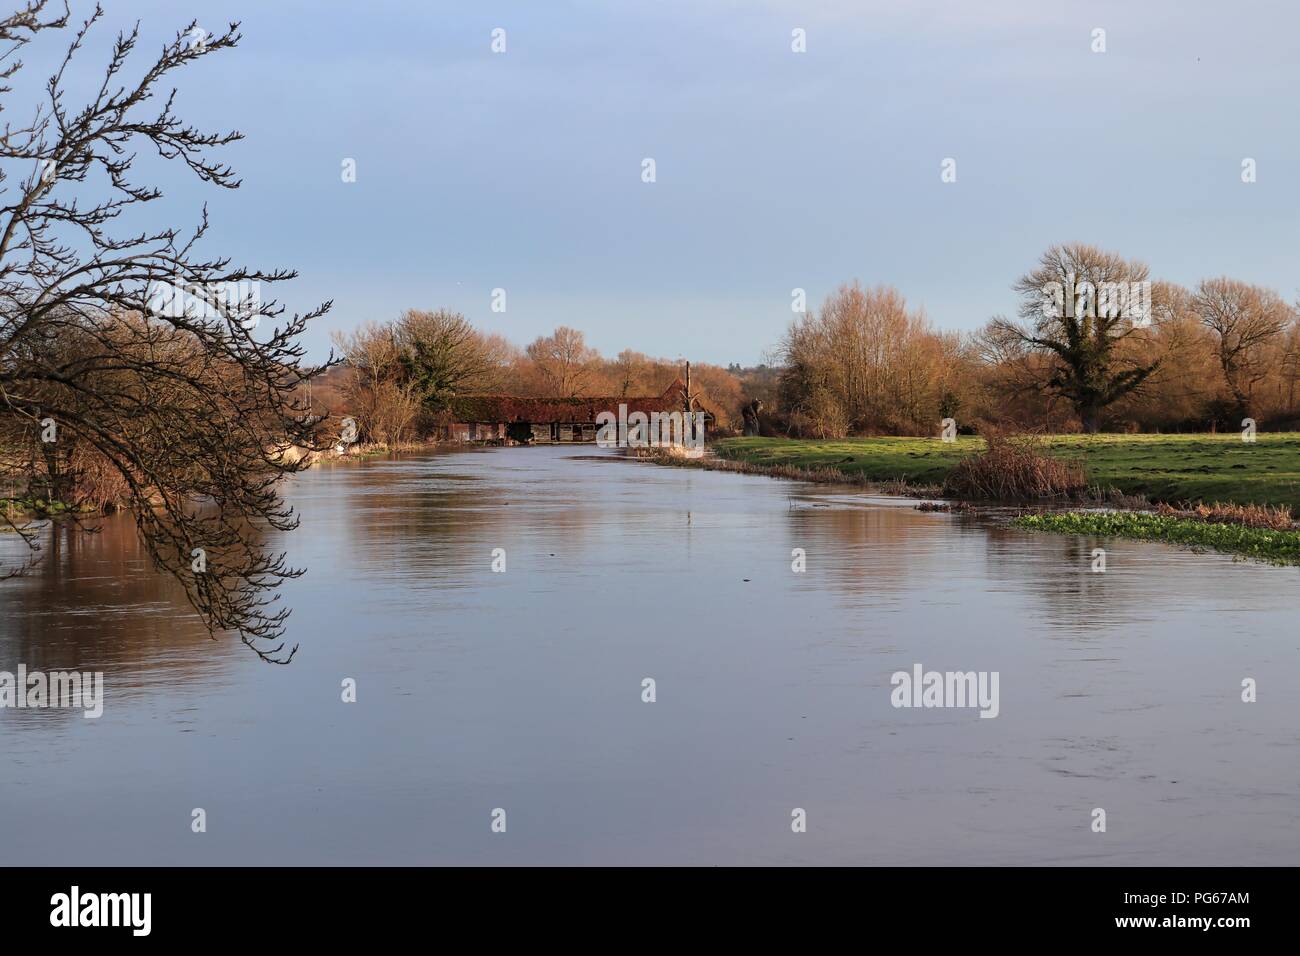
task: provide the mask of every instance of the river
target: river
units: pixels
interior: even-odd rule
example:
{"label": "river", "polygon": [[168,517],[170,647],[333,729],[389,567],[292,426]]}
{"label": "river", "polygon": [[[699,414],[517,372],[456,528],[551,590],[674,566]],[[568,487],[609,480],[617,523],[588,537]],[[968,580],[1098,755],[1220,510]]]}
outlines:
{"label": "river", "polygon": [[[104,715],[94,720],[70,710],[0,710],[0,862],[8,864],[1148,864],[1207,865],[1294,864],[1300,851],[1300,646],[1295,597],[1299,572],[1150,544],[1029,534],[970,517],[916,512],[912,502],[842,488],[632,462],[590,446],[474,449],[317,466],[293,479],[287,491],[303,522],[282,544],[307,574],[282,588],[299,654],[290,666],[264,665],[232,638],[210,639],[171,582],[152,571],[125,518],[103,519],[98,535],[47,529],[39,568],[0,586],[0,671],[76,669],[105,673]],[[998,672],[998,711],[892,706],[892,673],[925,670]],[[1091,550],[1105,545],[1106,572],[1092,572]],[[10,534],[0,544],[7,565],[21,552]],[[1242,702],[1243,679],[1257,681],[1258,701]],[[794,549],[804,549],[806,571],[792,571]],[[1106,832],[1093,832],[1096,808],[1105,810]],[[356,702],[342,701],[347,678],[356,682]],[[504,549],[505,572],[493,571],[494,549]],[[191,829],[201,807],[207,830]]]}

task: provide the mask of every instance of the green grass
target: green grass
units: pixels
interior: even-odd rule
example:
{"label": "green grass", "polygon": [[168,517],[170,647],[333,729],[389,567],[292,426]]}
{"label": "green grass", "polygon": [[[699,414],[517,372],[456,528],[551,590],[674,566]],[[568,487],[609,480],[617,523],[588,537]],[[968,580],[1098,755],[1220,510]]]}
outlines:
{"label": "green grass", "polygon": [[1300,564],[1300,532],[1251,528],[1240,525],[1210,523],[1188,519],[1132,512],[1086,513],[1073,512],[1024,515],[1013,519],[1012,524],[1029,530],[1103,537],[1114,537],[1170,543],[1240,555],[1275,564]]}
{"label": "green grass", "polygon": [[[1258,433],[1255,443],[1244,443],[1238,433],[1219,435],[1062,435],[1043,438],[1043,451],[1056,456],[1083,460],[1091,484],[1174,504],[1189,501],[1288,505],[1300,513],[1300,433]],[[718,456],[768,467],[830,468],[874,481],[901,480],[914,484],[940,484],[958,460],[983,449],[983,439],[964,436],[949,444],[934,438],[877,437],[826,441],[765,438],[721,439],[712,445]]]}
{"label": "green grass", "polygon": [[87,512],[85,508],[76,508],[61,501],[48,501],[42,498],[20,497],[11,498],[3,497],[0,501],[0,513],[7,516],[11,514],[17,519],[25,520],[33,517],[48,518],[66,517]]}

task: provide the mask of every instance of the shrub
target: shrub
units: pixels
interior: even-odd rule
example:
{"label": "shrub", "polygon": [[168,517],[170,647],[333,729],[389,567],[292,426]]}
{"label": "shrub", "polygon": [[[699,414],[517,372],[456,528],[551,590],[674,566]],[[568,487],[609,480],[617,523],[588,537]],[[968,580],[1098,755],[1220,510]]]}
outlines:
{"label": "shrub", "polygon": [[1253,528],[1276,530],[1293,530],[1294,520],[1291,508],[1287,505],[1276,506],[1249,504],[1245,505],[1214,503],[1209,505],[1199,502],[1194,505],[1179,509],[1163,503],[1158,505],[1156,513],[1163,517],[1175,517],[1207,523],[1232,524]]}
{"label": "shrub", "polygon": [[1011,438],[1003,435],[988,434],[986,451],[962,460],[952,470],[943,485],[944,496],[968,499],[1020,499],[1081,496],[1087,489],[1086,475],[1082,463],[1054,458],[1038,451],[1037,442],[1033,437]]}

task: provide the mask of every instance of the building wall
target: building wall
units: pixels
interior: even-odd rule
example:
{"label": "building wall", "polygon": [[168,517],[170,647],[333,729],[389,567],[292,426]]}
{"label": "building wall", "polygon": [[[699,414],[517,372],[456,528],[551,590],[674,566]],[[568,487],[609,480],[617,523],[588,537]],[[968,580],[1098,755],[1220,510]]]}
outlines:
{"label": "building wall", "polygon": [[[594,442],[598,434],[598,426],[593,423],[580,423],[530,423],[532,441],[539,443],[550,443],[554,442],[569,443]],[[454,441],[481,441],[507,438],[510,425],[506,423],[458,423],[450,424],[447,430],[448,438]],[[706,430],[711,430],[714,418],[708,415]]]}

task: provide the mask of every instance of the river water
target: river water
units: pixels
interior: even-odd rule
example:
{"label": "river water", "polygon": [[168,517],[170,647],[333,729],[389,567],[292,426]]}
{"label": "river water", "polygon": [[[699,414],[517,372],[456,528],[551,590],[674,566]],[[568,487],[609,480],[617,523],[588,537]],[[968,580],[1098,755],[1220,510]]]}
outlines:
{"label": "river water", "polygon": [[[0,710],[0,864],[1294,864],[1300,852],[1300,573],[1149,544],[1022,533],[972,518],[915,512],[911,502],[839,488],[633,462],[590,447],[480,449],[320,466],[295,478],[288,491],[303,525],[283,540],[291,561],[310,570],[283,589],[300,655],[285,668],[264,664],[231,638],[209,639],[173,585],[152,571],[125,519],[107,518],[96,535],[48,531],[40,568],[0,587],[0,671],[74,669],[105,672],[105,710],[98,720],[67,710]],[[998,716],[983,720],[974,708],[894,708],[890,676],[920,664],[925,670],[998,672]],[[1106,547],[1106,572],[1092,572],[1091,550]],[[1243,679],[1257,681],[1258,701],[1242,702]],[[11,534],[0,542],[7,564],[20,552]],[[207,832],[192,832],[194,809],[204,810]],[[806,553],[806,571],[792,571],[793,549]],[[356,702],[342,701],[346,678],[356,681]],[[1106,832],[1093,832],[1096,808],[1105,810]],[[496,549],[504,549],[505,572],[491,570]]]}

